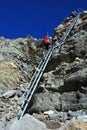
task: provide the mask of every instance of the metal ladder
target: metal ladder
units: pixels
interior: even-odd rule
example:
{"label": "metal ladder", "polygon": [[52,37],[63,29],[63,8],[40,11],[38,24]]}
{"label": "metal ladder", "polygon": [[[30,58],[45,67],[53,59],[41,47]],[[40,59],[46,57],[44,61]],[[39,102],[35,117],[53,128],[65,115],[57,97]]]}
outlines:
{"label": "metal ladder", "polygon": [[62,43],[61,41],[60,45],[56,45],[54,48],[54,49],[63,45],[65,41],[69,35],[69,34],[76,23],[80,16],[83,11],[84,10],[79,8],[76,13],[77,15],[74,19],[70,25],[67,29],[63,36],[62,37]]}
{"label": "metal ladder", "polygon": [[61,44],[57,46],[56,45],[53,49],[51,48],[50,48],[46,56],[46,58],[41,61],[38,67],[38,70],[36,70],[28,86],[28,88],[24,94],[25,95],[25,99],[23,103],[20,108],[20,109],[17,114],[17,118],[18,120],[23,117],[23,116],[25,113],[29,103],[30,102],[33,95],[39,82],[44,71],[52,55],[54,49],[58,47],[63,44],[64,44],[64,42],[69,34],[73,27],[77,21],[80,15],[80,13],[79,13],[72,23],[71,23],[69,27],[66,31],[63,37],[63,40]]}
{"label": "metal ladder", "polygon": [[75,17],[72,23],[71,23],[69,27],[66,31],[62,38],[62,44],[64,42],[72,29],[77,21],[80,15],[79,13],[76,18]]}
{"label": "metal ladder", "polygon": [[39,65],[38,70],[36,70],[29,84],[29,89],[28,87],[29,91],[28,89],[27,93],[24,94],[26,94],[25,99],[25,100],[21,106],[19,112],[18,110],[17,117],[19,119],[23,117],[21,116],[23,116],[25,112],[32,97],[35,91],[38,84],[45,69],[47,65],[52,54],[52,49],[50,48],[45,59],[42,60]]}

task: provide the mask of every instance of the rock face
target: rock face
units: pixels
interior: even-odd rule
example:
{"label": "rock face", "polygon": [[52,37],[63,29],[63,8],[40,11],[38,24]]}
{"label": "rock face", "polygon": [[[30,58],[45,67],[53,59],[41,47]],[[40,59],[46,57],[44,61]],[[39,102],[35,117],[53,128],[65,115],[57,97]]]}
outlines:
{"label": "rock face", "polygon": [[[41,112],[49,110],[60,111],[64,111],[68,112],[70,110],[77,111],[75,110],[87,109],[87,93],[86,95],[87,87],[87,43],[87,11],[84,11],[81,15],[71,32],[65,43],[60,49],[60,51],[57,49],[54,50],[52,58],[47,67],[47,72],[46,70],[38,87],[38,93],[36,93],[34,99],[34,103],[30,110],[30,112]],[[73,19],[71,18],[67,18],[56,28],[55,29],[55,34],[57,35],[64,32],[70,24]]]}
{"label": "rock face", "polygon": [[[64,112],[63,114],[58,117],[58,120],[61,116],[63,117],[67,117],[65,113],[65,112],[82,110],[85,111],[87,110],[87,43],[87,11],[84,11],[81,15],[64,44],[65,45],[62,45],[60,49],[56,48],[54,51],[52,56],[37,88],[37,90],[33,98],[33,103],[31,107],[28,111],[30,113],[39,113],[37,114],[43,113],[46,111],[52,111],[58,114],[60,112]],[[27,86],[29,86],[29,82],[32,76],[39,64],[43,57],[43,48],[39,48],[42,47],[41,40],[36,40],[30,36],[27,36],[29,37],[10,40],[11,39],[5,39],[4,37],[0,37],[0,122],[1,130],[3,130],[6,123],[15,117],[20,106],[24,100],[24,99],[23,95],[26,90],[27,92]],[[70,16],[70,18],[63,19],[65,20],[56,28],[55,28],[54,32],[58,37],[60,33],[61,35],[61,40],[64,33],[69,26],[73,20]],[[50,118],[54,117],[54,115],[52,116],[51,114]]]}
{"label": "rock face", "polygon": [[1,126],[16,116],[18,110],[20,105],[21,105],[24,99],[23,98],[23,94],[26,90],[30,80],[35,70],[35,67],[37,67],[41,59],[41,56],[39,56],[40,51],[40,49],[38,54],[38,52],[31,55],[29,49],[28,43],[26,42],[31,42],[31,44],[33,39],[33,41],[32,50],[30,51],[36,52],[36,50],[38,50],[37,44],[35,40],[31,37],[22,38],[10,40],[11,39],[5,39],[4,37],[0,37],[0,124],[3,124]]}

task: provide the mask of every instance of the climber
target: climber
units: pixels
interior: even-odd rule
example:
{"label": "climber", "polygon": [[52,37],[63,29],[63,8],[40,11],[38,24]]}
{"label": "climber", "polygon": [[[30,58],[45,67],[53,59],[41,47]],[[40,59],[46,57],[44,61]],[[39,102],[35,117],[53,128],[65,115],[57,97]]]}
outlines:
{"label": "climber", "polygon": [[76,13],[77,12],[73,11],[72,10],[71,15],[72,18],[76,17]]}
{"label": "climber", "polygon": [[47,54],[49,49],[50,39],[48,35],[44,36],[44,37],[42,41],[44,46],[44,58],[45,58]]}
{"label": "climber", "polygon": [[55,34],[52,39],[53,47],[54,49],[54,46],[59,46],[60,48],[60,42],[58,40],[57,36]]}

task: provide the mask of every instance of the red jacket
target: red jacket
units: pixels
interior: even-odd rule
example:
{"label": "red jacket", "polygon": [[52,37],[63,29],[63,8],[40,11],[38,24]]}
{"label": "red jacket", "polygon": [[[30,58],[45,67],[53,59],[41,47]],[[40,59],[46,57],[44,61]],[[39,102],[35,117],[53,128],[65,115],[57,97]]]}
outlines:
{"label": "red jacket", "polygon": [[43,43],[45,44],[49,44],[50,42],[50,38],[48,36],[44,36]]}

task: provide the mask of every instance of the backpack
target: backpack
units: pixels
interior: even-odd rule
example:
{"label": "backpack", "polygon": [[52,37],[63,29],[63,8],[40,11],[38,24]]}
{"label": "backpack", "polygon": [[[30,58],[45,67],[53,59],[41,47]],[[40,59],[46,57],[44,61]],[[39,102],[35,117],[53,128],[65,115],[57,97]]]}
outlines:
{"label": "backpack", "polygon": [[48,36],[44,36],[43,43],[45,44],[49,44],[50,42],[50,40]]}

